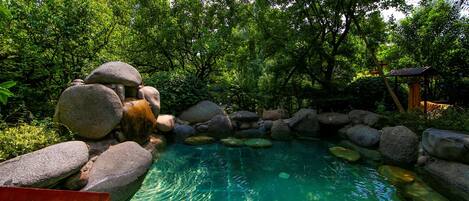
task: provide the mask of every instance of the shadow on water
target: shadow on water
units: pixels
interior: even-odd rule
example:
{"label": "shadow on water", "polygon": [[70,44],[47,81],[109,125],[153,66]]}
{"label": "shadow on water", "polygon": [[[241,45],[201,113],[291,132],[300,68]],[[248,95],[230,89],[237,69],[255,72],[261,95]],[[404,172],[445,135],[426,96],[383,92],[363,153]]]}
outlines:
{"label": "shadow on water", "polygon": [[239,148],[230,148],[217,144],[194,147],[180,144],[171,145],[157,162],[153,164],[141,188],[131,200],[137,201],[158,200],[195,200],[210,200],[217,201],[231,200],[235,201],[246,200],[264,200],[268,201],[283,200],[320,200],[393,201],[398,200],[396,189],[387,182],[377,173],[376,169],[366,164],[351,164],[340,160],[330,155],[327,149],[330,145],[326,142],[275,142],[272,148],[265,149]]}

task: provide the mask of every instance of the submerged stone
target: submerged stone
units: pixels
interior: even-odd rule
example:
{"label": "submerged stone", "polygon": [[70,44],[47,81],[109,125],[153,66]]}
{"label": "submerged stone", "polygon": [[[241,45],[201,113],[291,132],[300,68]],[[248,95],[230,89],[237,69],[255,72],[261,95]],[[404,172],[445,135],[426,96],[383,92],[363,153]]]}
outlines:
{"label": "submerged stone", "polygon": [[352,162],[358,161],[360,158],[360,154],[357,152],[353,150],[342,147],[340,147],[336,146],[338,147],[333,147],[329,148],[329,151],[335,156],[342,159]]}
{"label": "submerged stone", "polygon": [[223,145],[230,147],[239,147],[244,146],[244,141],[240,139],[232,138],[225,138],[227,139],[222,139],[221,141]]}
{"label": "submerged stone", "polygon": [[244,142],[245,145],[250,147],[257,148],[265,148],[270,147],[272,146],[272,142],[269,140],[261,138],[252,138],[254,139],[249,139],[245,141]]}
{"label": "submerged stone", "polygon": [[421,181],[420,180],[416,180],[411,184],[405,186],[404,189],[404,195],[414,201],[448,201],[448,200],[437,192]]}
{"label": "submerged stone", "polygon": [[279,178],[284,179],[289,179],[290,177],[290,175],[289,174],[284,172],[280,172],[278,176]]}
{"label": "submerged stone", "polygon": [[378,172],[383,176],[387,178],[392,184],[401,184],[410,183],[414,181],[415,179],[415,173],[412,172],[395,166],[385,165],[383,165],[378,168]]}
{"label": "submerged stone", "polygon": [[191,145],[199,145],[210,144],[214,142],[216,140],[212,137],[206,136],[191,136],[193,137],[189,137],[184,140],[185,143]]}

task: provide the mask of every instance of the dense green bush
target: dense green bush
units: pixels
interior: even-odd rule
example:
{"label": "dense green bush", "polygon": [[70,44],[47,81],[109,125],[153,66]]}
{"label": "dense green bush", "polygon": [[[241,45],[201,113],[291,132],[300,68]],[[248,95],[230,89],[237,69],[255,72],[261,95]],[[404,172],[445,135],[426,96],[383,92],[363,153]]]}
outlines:
{"label": "dense green bush", "polygon": [[15,126],[9,127],[4,124],[0,127],[0,161],[2,161],[11,158],[34,151],[45,147],[54,144],[72,139],[71,133],[61,134],[53,123],[48,119],[41,121],[34,121],[30,124],[20,124]]}
{"label": "dense green bush", "polygon": [[[391,98],[387,90],[383,81],[380,77],[364,77],[356,80],[349,84],[346,89],[347,93],[354,98],[350,103],[353,108],[361,109],[374,110],[386,110],[391,111],[396,110],[394,103]],[[401,103],[405,103],[407,99],[407,96],[405,91],[402,87],[398,87],[397,94],[396,94],[401,102]]]}
{"label": "dense green bush", "polygon": [[161,103],[161,112],[168,114],[177,114],[200,101],[210,99],[209,96],[207,85],[205,82],[201,81],[195,76],[183,73],[171,72],[160,72],[156,73],[150,77],[144,79],[145,85],[152,86],[158,89],[160,93]]}
{"label": "dense green bush", "polygon": [[436,128],[440,129],[460,131],[469,132],[469,110],[467,109],[455,107],[450,107],[450,108],[433,117],[427,116],[421,111],[416,110],[411,112],[402,113],[392,112],[388,112],[382,113],[389,118],[381,122],[380,121],[381,126],[388,126],[403,125],[407,127],[415,132],[420,135],[425,129],[430,128]]}

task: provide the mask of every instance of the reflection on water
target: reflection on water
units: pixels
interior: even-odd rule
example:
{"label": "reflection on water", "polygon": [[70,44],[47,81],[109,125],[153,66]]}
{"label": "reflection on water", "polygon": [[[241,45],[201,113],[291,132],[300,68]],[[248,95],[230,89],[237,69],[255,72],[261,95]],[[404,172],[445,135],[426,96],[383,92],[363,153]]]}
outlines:
{"label": "reflection on water", "polygon": [[[375,169],[363,164],[351,164],[331,156],[327,151],[328,145],[324,142],[275,142],[272,148],[265,149],[237,148],[228,148],[217,144],[194,147],[180,144],[171,145],[162,156],[152,167],[148,173],[141,188],[131,200],[137,201],[158,200],[172,200],[176,201],[187,200],[205,200],[221,201],[230,200],[235,201],[250,200],[281,201],[290,200],[299,201],[303,200],[312,201],[318,200],[333,201],[343,200],[354,201],[381,201],[398,200],[395,188],[390,185],[379,176]],[[281,172],[289,174],[288,178],[278,177]]]}

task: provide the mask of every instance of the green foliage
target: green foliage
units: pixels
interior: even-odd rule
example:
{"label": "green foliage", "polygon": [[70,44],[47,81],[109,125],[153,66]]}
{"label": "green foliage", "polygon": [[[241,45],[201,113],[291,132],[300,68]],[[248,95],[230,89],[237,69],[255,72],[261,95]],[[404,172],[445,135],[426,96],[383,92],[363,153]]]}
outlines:
{"label": "green foliage", "polygon": [[47,119],[42,121],[35,121],[30,124],[20,124],[16,126],[11,127],[7,127],[3,126],[2,130],[0,130],[0,161],[2,161],[11,158],[34,151],[45,147],[54,144],[72,139],[71,135],[72,134],[68,133],[61,135],[54,125],[50,120]]}
{"label": "green foliage", "polygon": [[199,79],[193,75],[189,74],[173,72],[159,72],[145,79],[144,78],[144,83],[149,86],[152,86],[158,89],[160,93],[161,103],[161,112],[168,114],[177,114],[195,104],[200,101],[210,99],[208,91],[207,84]]}
{"label": "green foliage", "polygon": [[4,105],[6,105],[8,98],[14,95],[9,89],[17,84],[13,81],[8,81],[6,82],[0,83],[0,103]]}
{"label": "green foliage", "polygon": [[468,38],[469,23],[467,15],[461,15],[461,6],[455,5],[450,1],[440,0],[435,1],[426,1],[420,6],[413,10],[411,14],[397,24],[392,24],[392,26],[389,42],[381,47],[380,57],[388,63],[394,69],[414,67],[422,67],[429,66],[437,70],[439,76],[438,85],[434,92],[435,99],[446,99],[453,103],[464,102],[464,97],[459,96],[463,94],[456,88],[461,79],[469,77],[469,67],[468,69],[469,57]]}
{"label": "green foliage", "polygon": [[8,112],[22,104],[26,105],[29,111],[44,116],[52,114],[55,102],[62,91],[70,81],[83,76],[83,69],[96,66],[104,61],[99,57],[104,47],[108,44],[111,31],[115,25],[112,19],[112,11],[104,1],[84,0],[59,0],[39,1],[20,0],[16,1],[1,1],[0,10],[8,10],[9,19],[0,27],[0,64],[2,71],[0,75],[0,80],[11,80],[17,82],[16,97],[11,99],[9,105],[3,112]]}
{"label": "green foliage", "polygon": [[469,110],[467,109],[455,107],[451,107],[444,111],[440,114],[430,118],[421,111],[415,111],[403,113],[387,112],[381,114],[389,117],[380,123],[380,126],[390,126],[403,125],[407,127],[419,135],[427,128],[434,128],[450,130],[469,132]]}
{"label": "green foliage", "polygon": [[[349,84],[346,89],[347,93],[354,97],[350,103],[353,108],[364,109],[371,109],[379,111],[389,110],[388,111],[394,110],[394,104],[391,98],[388,94],[387,90],[383,81],[381,77],[361,77]],[[401,101],[407,100],[406,93],[403,88],[399,86],[396,94]]]}

